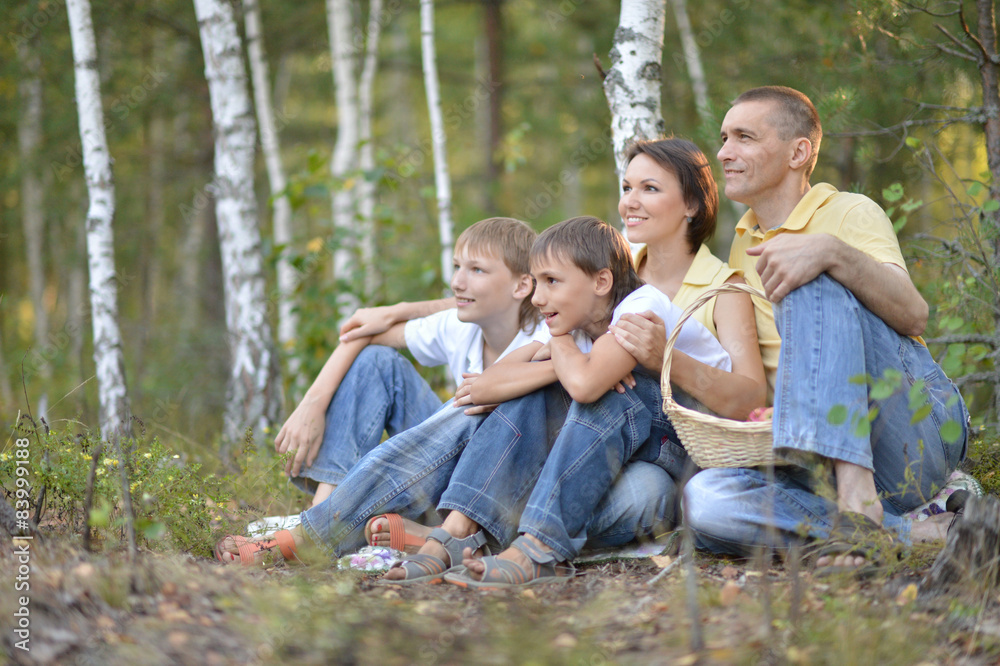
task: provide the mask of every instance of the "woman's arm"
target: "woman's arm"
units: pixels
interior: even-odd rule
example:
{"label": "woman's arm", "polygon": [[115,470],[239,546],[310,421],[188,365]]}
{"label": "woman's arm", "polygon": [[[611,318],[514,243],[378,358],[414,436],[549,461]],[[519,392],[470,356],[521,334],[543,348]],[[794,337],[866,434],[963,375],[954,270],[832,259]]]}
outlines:
{"label": "woman's arm", "polygon": [[533,356],[544,346],[538,342],[533,342],[512,352],[486,369],[471,385],[471,397],[473,402],[478,405],[496,404],[522,396],[557,381],[552,360],[532,361]]}
{"label": "woman's arm", "polygon": [[605,334],[596,339],[590,352],[586,354],[582,353],[571,336],[565,335],[553,337],[550,342],[552,360],[556,376],[572,399],[581,403],[590,403],[597,400],[623,380],[636,366],[636,359],[619,344],[613,335]]}

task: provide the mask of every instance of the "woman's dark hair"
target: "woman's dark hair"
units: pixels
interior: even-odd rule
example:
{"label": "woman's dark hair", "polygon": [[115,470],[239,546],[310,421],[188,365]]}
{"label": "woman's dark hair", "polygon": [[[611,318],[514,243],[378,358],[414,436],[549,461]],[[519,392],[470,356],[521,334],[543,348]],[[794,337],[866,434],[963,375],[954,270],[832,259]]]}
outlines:
{"label": "woman's dark hair", "polygon": [[542,232],[532,246],[529,259],[533,266],[538,259],[551,256],[568,261],[591,277],[603,269],[610,269],[613,280],[608,317],[624,298],[644,284],[636,272],[628,243],[619,231],[599,218],[588,216],[581,216],[562,221]]}
{"label": "woman's dark hair", "polygon": [[627,149],[626,165],[639,154],[646,155],[655,161],[660,167],[673,173],[679,182],[686,204],[698,209],[688,225],[686,237],[692,254],[696,253],[702,244],[713,236],[715,231],[719,204],[718,190],[708,158],[695,144],[685,139],[672,138],[653,140],[643,140],[632,143]]}

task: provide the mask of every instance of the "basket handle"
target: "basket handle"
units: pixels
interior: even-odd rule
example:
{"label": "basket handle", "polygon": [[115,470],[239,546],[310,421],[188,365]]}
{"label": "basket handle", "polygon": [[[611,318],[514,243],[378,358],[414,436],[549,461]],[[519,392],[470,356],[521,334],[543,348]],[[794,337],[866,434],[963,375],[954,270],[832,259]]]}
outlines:
{"label": "basket handle", "polygon": [[664,400],[672,397],[672,390],[670,384],[671,359],[673,348],[685,322],[700,308],[710,300],[723,293],[736,293],[743,292],[766,300],[766,296],[759,290],[746,284],[738,283],[727,283],[708,290],[686,308],[676,323],[667,340],[664,350],[663,366],[661,373],[661,393]]}

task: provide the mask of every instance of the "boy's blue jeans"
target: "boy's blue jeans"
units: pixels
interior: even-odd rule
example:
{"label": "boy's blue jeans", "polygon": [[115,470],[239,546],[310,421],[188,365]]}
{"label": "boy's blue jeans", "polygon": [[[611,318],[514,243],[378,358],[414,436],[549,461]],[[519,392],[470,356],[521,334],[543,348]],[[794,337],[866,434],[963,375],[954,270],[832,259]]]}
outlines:
{"label": "boy's blue jeans", "polygon": [[[777,452],[791,458],[804,453],[853,463],[872,470],[884,510],[884,526],[908,541],[910,522],[901,516],[928,500],[939,490],[966,453],[968,414],[960,393],[921,343],[897,333],[860,303],[849,290],[825,274],[787,295],[773,310],[782,342],[775,398],[774,443]],[[763,469],[711,469],[700,472],[685,486],[683,504],[698,546],[717,552],[750,555],[756,547],[769,543],[768,523],[776,527],[777,547],[784,547],[801,538],[825,538],[838,511],[829,463],[816,474],[797,466],[777,467],[774,486],[769,486]],[[875,381],[894,375],[892,396],[872,400],[869,385],[856,379],[867,375]],[[961,434],[951,443],[942,438],[942,426],[951,421]],[[845,422],[830,417],[833,406],[847,406],[849,416]],[[867,434],[863,421],[871,408],[878,408]],[[914,415],[923,403],[931,407],[923,419]]]}
{"label": "boy's blue jeans", "polygon": [[[494,546],[505,547],[517,534],[517,521],[545,465],[550,443],[558,440],[572,402],[558,384],[502,404],[489,415],[468,416],[448,403],[424,423],[394,436],[370,452],[348,473],[326,501],[302,513],[303,526],[310,538],[335,557],[364,546],[363,528],[370,516],[393,511],[407,518],[418,519],[436,506],[443,512],[454,508],[475,520],[487,531]],[[593,498],[589,507],[579,506],[582,523],[592,537],[589,546],[600,547],[624,544],[672,517],[675,488],[671,477],[657,465],[634,463],[619,474],[607,472],[603,491],[595,484],[586,485],[587,495]],[[636,412],[641,401],[631,389],[625,400]],[[641,386],[659,388],[654,380],[636,377]],[[645,458],[656,461],[660,439]],[[634,429],[648,431],[649,424],[640,417]],[[617,410],[617,405],[604,405],[605,409]]]}
{"label": "boy's blue jeans", "polygon": [[420,424],[441,407],[441,401],[409,361],[394,349],[383,346],[369,346],[362,350],[344,377],[327,410],[322,445],[313,464],[305,468],[291,482],[307,492],[315,491],[315,481],[338,485],[364,455],[380,444],[384,430],[391,436]]}

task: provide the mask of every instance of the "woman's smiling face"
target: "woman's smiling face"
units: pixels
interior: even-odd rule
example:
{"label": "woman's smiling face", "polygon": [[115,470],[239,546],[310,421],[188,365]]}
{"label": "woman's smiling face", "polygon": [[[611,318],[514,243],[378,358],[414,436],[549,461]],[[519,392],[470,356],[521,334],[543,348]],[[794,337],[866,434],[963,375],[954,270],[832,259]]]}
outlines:
{"label": "woman's smiling face", "polygon": [[641,153],[633,158],[628,165],[622,184],[623,193],[619,202],[619,213],[625,225],[628,240],[633,243],[647,243],[676,242],[683,239],[686,231],[685,218],[693,215],[698,211],[686,203],[680,183],[673,172],[664,168],[649,155]]}

